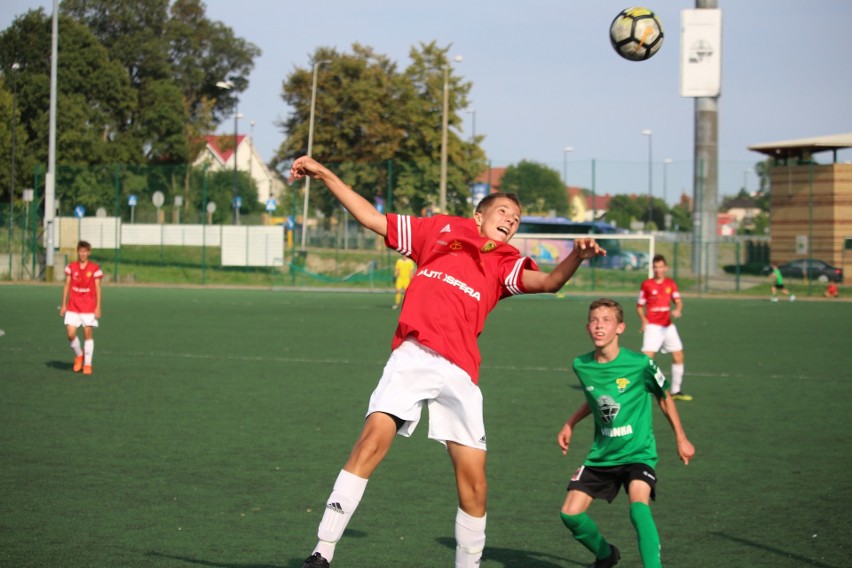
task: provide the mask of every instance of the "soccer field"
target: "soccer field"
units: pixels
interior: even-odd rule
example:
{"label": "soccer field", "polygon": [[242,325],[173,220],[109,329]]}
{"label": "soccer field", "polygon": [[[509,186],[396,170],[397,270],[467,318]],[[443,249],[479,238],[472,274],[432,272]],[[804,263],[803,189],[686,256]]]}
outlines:
{"label": "soccer field", "polygon": [[[0,566],[297,568],[312,549],[327,495],[359,431],[368,400],[388,354],[396,317],[391,294],[114,287],[104,288],[104,316],[95,335],[94,375],[85,377],[71,373],[72,357],[57,310],[60,287],[3,285],[0,293],[0,445]],[[686,347],[685,388],[696,400],[677,404],[686,430],[698,453],[687,468],[678,461],[673,437],[661,412],[654,411],[660,453],[658,499],[652,508],[660,531],[666,567],[849,567],[852,528],[849,430],[852,303],[687,298],[679,328]],[[570,367],[573,356],[591,350],[583,327],[590,296],[510,298],[492,313],[481,340],[484,362],[481,379],[488,431],[489,518],[483,567],[564,568],[590,565],[591,555],[571,537],[558,515],[569,476],[582,461],[591,442],[592,420],[578,426],[568,457],[563,457],[554,439],[563,422],[583,400]],[[399,439],[373,478],[336,554],[334,567],[447,567],[453,564],[456,499],[451,466],[442,446],[427,439],[425,420],[411,439]],[[622,550],[621,568],[641,565],[624,494],[611,505],[595,503],[590,512],[607,538]],[[621,297],[629,324],[621,344],[638,350],[641,338],[632,295]],[[661,367],[668,375],[671,361],[662,355]]]}

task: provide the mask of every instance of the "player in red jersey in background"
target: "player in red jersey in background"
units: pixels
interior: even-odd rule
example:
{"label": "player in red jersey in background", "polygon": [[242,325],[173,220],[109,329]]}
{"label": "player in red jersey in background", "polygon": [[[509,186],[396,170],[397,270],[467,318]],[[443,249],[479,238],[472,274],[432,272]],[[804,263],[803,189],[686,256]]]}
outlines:
{"label": "player in red jersey in background", "polygon": [[[64,270],[66,275],[59,315],[64,318],[68,339],[75,356],[73,371],[78,372],[82,371],[84,375],[92,375],[92,360],[94,348],[93,328],[98,326],[98,320],[101,316],[101,281],[103,273],[99,265],[90,260],[91,246],[87,241],[80,241],[77,246],[77,261],[69,263]],[[82,348],[76,331],[82,326],[84,334],[84,343]]]}
{"label": "player in red jersey in background", "polygon": [[[334,557],[335,548],[364,492],[369,478],[387,454],[396,435],[410,436],[419,422],[423,406],[429,407],[429,437],[445,445],[455,472],[459,506],[456,515],[456,568],[478,567],[485,543],[486,505],[486,443],[481,394],[477,383],[481,357],[477,343],[487,316],[500,300],[517,294],[559,291],[585,259],[605,253],[592,238],[576,239],[572,253],[549,273],[540,272],[534,262],[507,243],[519,228],[521,210],[516,195],[495,193],[481,200],[472,218],[441,215],[425,218],[390,213],[382,214],[367,200],[343,183],[336,175],[308,156],[295,160],[290,173],[296,180],[308,175],[322,181],[363,226],[385,238],[385,245],[413,259],[418,267],[407,291],[392,344],[392,353],[371,399],[362,432],[337,478],[319,526],[317,546],[302,568],[327,568]],[[367,559],[349,564],[371,565]]]}
{"label": "player in red jersey in background", "polygon": [[[640,332],[644,333],[642,352],[653,358],[659,351],[671,353],[672,357],[671,376],[672,380],[671,395],[674,400],[691,401],[693,397],[683,392],[682,387],[684,372],[684,358],[683,345],[672,319],[681,318],[683,303],[675,280],[666,277],[668,266],[664,255],[654,255],[652,263],[654,277],[644,281],[641,286],[637,304],[637,312],[641,320]],[[670,308],[674,302],[674,309]]]}

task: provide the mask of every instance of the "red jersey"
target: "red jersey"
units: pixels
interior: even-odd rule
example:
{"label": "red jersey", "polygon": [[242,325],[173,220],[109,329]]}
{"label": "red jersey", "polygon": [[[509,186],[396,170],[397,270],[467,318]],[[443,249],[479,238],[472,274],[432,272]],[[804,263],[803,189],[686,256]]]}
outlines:
{"label": "red jersey", "polygon": [[473,219],[442,215],[424,218],[389,213],[385,245],[416,261],[417,269],[408,289],[392,344],[394,350],[408,337],[439,353],[468,373],[474,383],[478,383],[478,374],[481,361],[477,340],[483,330],[486,317],[500,299],[523,293],[522,276],[525,269],[539,270],[532,259],[520,256],[519,251],[507,243],[500,243],[480,236],[478,227]]}
{"label": "red jersey", "polygon": [[97,306],[96,280],[103,278],[103,273],[99,265],[91,261],[87,261],[86,267],[82,269],[78,260],[67,265],[65,269],[66,277],[70,277],[70,284],[67,311],[79,313],[94,313]]}
{"label": "red jersey", "polygon": [[671,325],[671,303],[675,300],[681,299],[676,283],[670,278],[664,278],[659,284],[655,279],[651,278],[644,281],[641,286],[639,296],[637,302],[639,306],[646,306],[646,316],[649,323],[663,326],[667,326]]}

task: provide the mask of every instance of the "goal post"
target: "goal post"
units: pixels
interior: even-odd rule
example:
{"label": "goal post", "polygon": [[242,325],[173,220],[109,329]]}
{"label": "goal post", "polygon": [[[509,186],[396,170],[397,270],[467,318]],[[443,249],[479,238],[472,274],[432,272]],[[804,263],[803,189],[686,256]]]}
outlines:
{"label": "goal post", "polygon": [[594,238],[607,252],[607,256],[594,260],[594,266],[601,268],[628,270],[646,270],[649,278],[653,277],[652,260],[655,254],[655,236],[651,234],[583,234],[553,233],[517,233],[510,243],[518,249],[522,255],[530,257],[540,266],[554,266],[570,254],[575,238]]}

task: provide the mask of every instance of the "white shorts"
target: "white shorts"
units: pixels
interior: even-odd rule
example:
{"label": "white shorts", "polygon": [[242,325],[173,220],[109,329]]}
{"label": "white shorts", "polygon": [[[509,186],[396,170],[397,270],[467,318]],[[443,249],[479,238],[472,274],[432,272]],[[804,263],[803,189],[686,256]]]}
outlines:
{"label": "white shorts", "polygon": [[675,325],[664,326],[653,324],[646,324],[643,339],[642,352],[665,353],[670,353],[683,351],[683,345],[678,333]]}
{"label": "white shorts", "polygon": [[86,327],[98,327],[98,321],[95,317],[94,313],[81,313],[66,311],[64,321],[65,325],[77,328],[81,326]]}
{"label": "white shorts", "polygon": [[367,415],[377,412],[387,413],[404,421],[397,434],[408,438],[414,431],[420,420],[424,404],[429,406],[429,428],[428,437],[444,444],[448,441],[486,451],[486,442],[483,413],[483,398],[480,390],[467,373],[441,355],[411,339],[407,339],[391,354],[378,385],[371,396]]}

